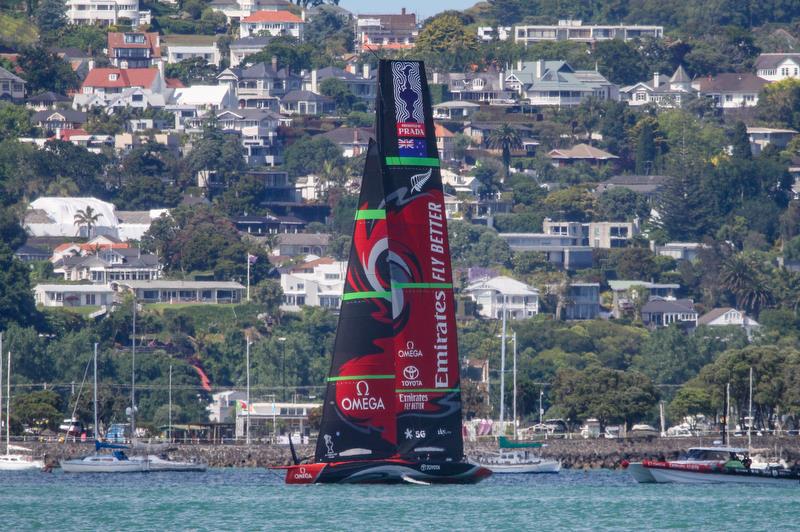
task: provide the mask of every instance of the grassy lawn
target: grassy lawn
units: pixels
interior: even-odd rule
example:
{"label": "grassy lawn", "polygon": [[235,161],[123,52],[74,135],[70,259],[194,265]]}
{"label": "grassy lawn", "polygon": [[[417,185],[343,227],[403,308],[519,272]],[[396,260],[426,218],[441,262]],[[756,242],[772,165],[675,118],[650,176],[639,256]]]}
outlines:
{"label": "grassy lawn", "polygon": [[197,329],[210,332],[231,327],[243,327],[252,325],[255,321],[258,314],[264,311],[262,306],[254,303],[228,304],[180,303],[176,304],[162,303],[145,304],[145,310],[154,312],[168,319],[178,319],[182,317],[190,319]]}
{"label": "grassy lawn", "polygon": [[69,307],[40,307],[41,310],[45,312],[67,312],[78,315],[86,317],[92,313],[97,311],[102,307],[98,306],[91,306]]}
{"label": "grassy lawn", "polygon": [[31,45],[38,41],[38,32],[34,24],[29,21],[24,15],[13,14],[5,12],[0,12],[0,42],[11,45],[18,44]]}

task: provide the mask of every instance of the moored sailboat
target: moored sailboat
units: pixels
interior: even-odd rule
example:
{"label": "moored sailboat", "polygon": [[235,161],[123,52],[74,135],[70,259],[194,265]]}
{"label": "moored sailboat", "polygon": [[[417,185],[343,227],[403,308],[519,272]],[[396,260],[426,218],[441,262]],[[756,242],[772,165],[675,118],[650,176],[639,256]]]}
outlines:
{"label": "moored sailboat", "polygon": [[445,209],[429,94],[423,64],[416,61],[380,61],[377,103],[377,142],[370,142],[361,188],[337,332],[314,462],[287,467],[286,483],[352,483],[357,482],[474,483],[490,475],[490,471],[463,458],[461,397],[454,303]]}

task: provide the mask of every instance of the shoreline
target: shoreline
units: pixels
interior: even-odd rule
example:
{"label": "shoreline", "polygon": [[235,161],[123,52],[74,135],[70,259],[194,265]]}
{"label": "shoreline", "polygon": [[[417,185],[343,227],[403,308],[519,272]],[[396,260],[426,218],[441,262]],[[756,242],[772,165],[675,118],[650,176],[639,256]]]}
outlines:
{"label": "shoreline", "polygon": [[[543,441],[547,445],[539,450],[542,456],[561,460],[563,469],[619,469],[623,461],[634,462],[647,458],[654,459],[675,459],[689,447],[712,446],[714,438],[691,437],[687,438],[616,439],[560,439]],[[248,446],[241,444],[176,444],[170,455],[178,459],[196,458],[215,468],[242,467],[266,467],[291,464],[291,455],[288,446],[256,443]],[[781,456],[790,465],[800,465],[800,437],[782,437],[765,436],[753,438],[753,450],[769,450],[765,453],[770,456]],[[46,455],[48,461],[84,456],[94,451],[93,443],[68,442],[64,443],[49,443],[33,442],[27,445],[39,456]],[[465,452],[468,457],[497,450],[496,444],[488,442],[465,442]],[[295,445],[298,456],[302,459],[314,455],[314,445]],[[733,437],[728,445],[735,447],[747,447],[747,437]]]}

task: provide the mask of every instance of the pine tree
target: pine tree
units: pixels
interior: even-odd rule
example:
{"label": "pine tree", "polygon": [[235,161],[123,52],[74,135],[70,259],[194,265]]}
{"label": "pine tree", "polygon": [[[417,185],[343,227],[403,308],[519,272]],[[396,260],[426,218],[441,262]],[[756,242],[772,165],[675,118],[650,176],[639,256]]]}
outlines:
{"label": "pine tree", "polygon": [[679,241],[691,241],[700,239],[708,231],[710,223],[709,212],[709,202],[701,186],[699,177],[686,174],[680,176],[670,177],[660,192],[657,204],[658,224],[668,235],[671,239]]}
{"label": "pine tree", "polygon": [[746,125],[742,121],[738,121],[735,125],[732,134],[732,157],[735,159],[742,159],[747,160],[752,159],[752,154],[749,137],[747,131]]}
{"label": "pine tree", "polygon": [[650,174],[653,169],[656,156],[656,149],[652,127],[649,121],[645,121],[640,130],[637,141],[636,158],[636,173],[642,175]]}
{"label": "pine tree", "polygon": [[66,13],[66,6],[64,0],[41,0],[36,9],[34,16],[37,26],[43,34],[51,34],[66,26],[67,22]]}

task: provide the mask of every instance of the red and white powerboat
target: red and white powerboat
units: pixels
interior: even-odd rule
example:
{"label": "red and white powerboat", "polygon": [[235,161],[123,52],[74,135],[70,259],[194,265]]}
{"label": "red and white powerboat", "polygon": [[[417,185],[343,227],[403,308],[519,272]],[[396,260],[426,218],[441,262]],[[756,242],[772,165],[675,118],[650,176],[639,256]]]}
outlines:
{"label": "red and white powerboat", "polygon": [[628,464],[627,468],[635,479],[641,483],[732,483],[755,484],[778,484],[785,485],[787,481],[799,482],[800,474],[797,470],[774,466],[764,467],[752,467],[748,450],[743,448],[723,447],[696,447],[690,449],[683,459],[671,461],[647,460]]}

